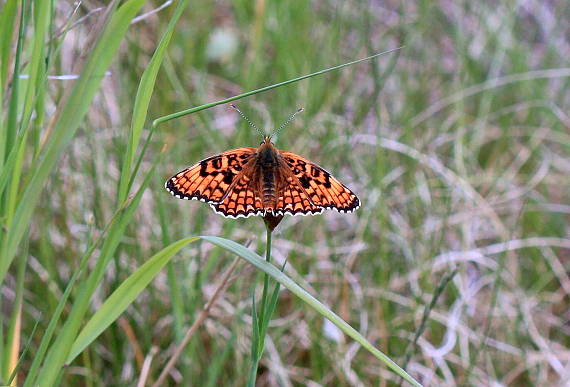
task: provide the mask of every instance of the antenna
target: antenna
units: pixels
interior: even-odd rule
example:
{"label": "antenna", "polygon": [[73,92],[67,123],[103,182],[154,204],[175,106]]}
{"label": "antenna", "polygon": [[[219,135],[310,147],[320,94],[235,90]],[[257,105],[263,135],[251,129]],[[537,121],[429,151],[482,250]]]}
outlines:
{"label": "antenna", "polygon": [[269,137],[272,138],[278,134],[285,126],[289,124],[296,115],[304,111],[304,108],[301,107],[290,116],[279,128],[274,131],[274,133]]}
{"label": "antenna", "polygon": [[251,121],[239,110],[235,104],[230,104],[231,107],[237,111],[246,122],[248,122],[250,126],[254,128],[261,136],[265,138],[267,136]]}

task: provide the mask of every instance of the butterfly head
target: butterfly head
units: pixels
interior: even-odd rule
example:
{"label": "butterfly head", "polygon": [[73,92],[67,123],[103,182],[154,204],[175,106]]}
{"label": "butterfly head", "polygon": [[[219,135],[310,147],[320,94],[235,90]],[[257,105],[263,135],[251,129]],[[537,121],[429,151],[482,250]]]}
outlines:
{"label": "butterfly head", "polygon": [[268,154],[272,154],[276,152],[276,148],[272,141],[272,137],[270,136],[264,136],[264,140],[261,142],[259,147],[258,148],[257,153],[261,155]]}

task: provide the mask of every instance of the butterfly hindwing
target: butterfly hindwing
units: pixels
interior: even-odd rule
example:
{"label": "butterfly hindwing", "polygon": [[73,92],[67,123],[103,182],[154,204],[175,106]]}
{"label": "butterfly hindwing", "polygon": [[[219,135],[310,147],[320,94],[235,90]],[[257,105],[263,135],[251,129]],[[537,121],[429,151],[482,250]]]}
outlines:
{"label": "butterfly hindwing", "polygon": [[205,159],[173,176],[166,182],[165,187],[172,195],[181,199],[194,200],[200,200],[211,204],[218,203],[224,199],[232,185],[237,181],[243,170],[254,158],[256,148],[242,147],[225,152]]}
{"label": "butterfly hindwing", "polygon": [[216,213],[232,218],[247,217],[254,215],[264,215],[265,211],[260,193],[261,192],[258,186],[259,182],[259,170],[253,162],[246,168],[233,185],[225,197],[222,202],[210,204]]}
{"label": "butterfly hindwing", "polygon": [[357,196],[349,189],[332,176],[328,171],[296,154],[284,151],[279,151],[282,156],[296,178],[300,187],[306,193],[313,204],[321,209],[326,208],[334,209],[340,212],[352,212],[360,207],[360,202]]}
{"label": "butterfly hindwing", "polygon": [[278,197],[276,207],[274,211],[275,215],[281,215],[286,214],[293,215],[313,215],[322,213],[323,208],[316,205],[312,202],[307,193],[300,185],[297,178],[293,174],[290,167],[285,165],[278,169],[277,178],[279,184],[277,188]]}

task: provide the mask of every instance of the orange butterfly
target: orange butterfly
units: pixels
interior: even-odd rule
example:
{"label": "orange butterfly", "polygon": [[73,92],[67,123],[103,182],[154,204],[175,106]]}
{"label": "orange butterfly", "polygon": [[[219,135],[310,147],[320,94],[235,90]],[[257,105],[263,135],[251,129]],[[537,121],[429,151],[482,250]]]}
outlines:
{"label": "orange butterfly", "polygon": [[[294,215],[313,215],[322,213],[324,209],[333,209],[345,213],[354,212],[360,205],[360,201],[354,193],[321,167],[298,155],[277,149],[271,141],[271,136],[266,136],[258,148],[248,147],[237,148],[205,159],[171,177],[165,184],[165,188],[176,198],[190,200],[199,200],[210,204],[215,212],[229,218],[248,217],[254,215],[264,216],[268,215],[281,216],[285,214]],[[295,113],[282,127],[291,120]]]}

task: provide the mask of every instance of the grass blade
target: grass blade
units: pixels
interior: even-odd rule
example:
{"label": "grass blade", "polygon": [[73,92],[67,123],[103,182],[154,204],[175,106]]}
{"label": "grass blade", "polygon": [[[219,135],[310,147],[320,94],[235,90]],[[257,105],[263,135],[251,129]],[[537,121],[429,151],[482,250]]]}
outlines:
{"label": "grass blade", "polygon": [[19,108],[19,97],[21,80],[20,79],[20,74],[23,48],[28,20],[27,15],[30,11],[26,0],[22,0],[21,7],[20,21],[18,31],[18,38],[16,48],[16,53],[14,63],[14,70],[12,78],[11,92],[8,107],[7,117],[2,140],[2,145],[3,147],[0,155],[3,157],[7,154],[12,147],[19,129],[17,119]]}
{"label": "grass blade", "polygon": [[132,171],[132,165],[134,161],[135,153],[139,143],[151,98],[153,93],[155,82],[164,57],[165,52],[170,42],[175,26],[183,11],[187,3],[187,0],[181,0],[178,3],[174,13],[170,20],[166,30],[163,36],[141,78],[136,95],[126,154],[122,170],[118,197],[120,203],[125,199],[129,191]]}
{"label": "grass blade", "polygon": [[153,127],[156,127],[158,124],[206,109],[222,104],[228,103],[239,99],[267,91],[276,88],[319,75],[346,67],[378,57],[401,49],[403,47],[399,47],[372,55],[368,57],[346,63],[332,67],[309,74],[271,85],[222,100],[206,104],[196,107],[164,116],[153,121]]}
{"label": "grass blade", "polygon": [[178,251],[187,245],[199,239],[198,237],[190,237],[175,242],[163,249],[152,257],[142,266],[125,280],[109,297],[87,323],[77,337],[66,360],[66,364],[70,363],[110,325],[114,322],[147,286],[150,282],[160,271],[175,255]]}
{"label": "grass blade", "polygon": [[15,31],[14,26],[15,22],[17,19],[17,8],[18,0],[7,0],[3,5],[0,15],[0,90],[5,90],[6,81],[8,73],[8,68],[10,60],[10,52],[12,44],[12,36]]}

